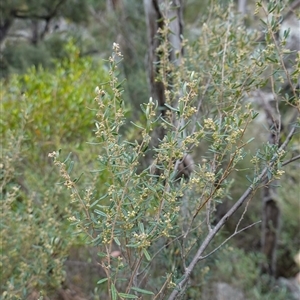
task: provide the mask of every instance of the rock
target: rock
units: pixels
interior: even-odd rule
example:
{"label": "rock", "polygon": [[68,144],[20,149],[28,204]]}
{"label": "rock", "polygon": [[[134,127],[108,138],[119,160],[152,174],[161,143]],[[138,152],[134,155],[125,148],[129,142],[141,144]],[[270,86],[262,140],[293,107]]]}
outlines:
{"label": "rock", "polygon": [[281,286],[286,288],[291,294],[293,298],[293,299],[298,300],[300,299],[300,284],[298,283],[296,278],[287,279],[287,278],[280,277],[278,280],[278,282]]}
{"label": "rock", "polygon": [[217,300],[245,300],[245,297],[243,293],[239,290],[226,283],[222,282],[221,282],[214,284],[215,290],[215,295],[214,299]]}

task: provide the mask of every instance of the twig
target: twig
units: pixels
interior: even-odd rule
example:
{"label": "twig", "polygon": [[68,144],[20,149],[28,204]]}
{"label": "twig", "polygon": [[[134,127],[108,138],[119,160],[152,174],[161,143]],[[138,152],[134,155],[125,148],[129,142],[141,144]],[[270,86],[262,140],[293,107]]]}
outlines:
{"label": "twig", "polygon": [[153,300],[158,299],[159,295],[162,294],[167,285],[170,281],[172,274],[168,274],[167,277],[166,281],[165,282],[158,293],[157,293],[153,299]]}
{"label": "twig", "polygon": [[298,155],[291,158],[292,159],[287,160],[282,163],[282,166],[288,165],[290,163],[299,159],[300,159],[300,155]]}
{"label": "twig", "polygon": [[262,222],[261,221],[261,220],[258,221],[243,228],[237,231],[236,231],[224,241],[217,247],[209,253],[206,255],[199,258],[199,262],[201,260],[203,260],[210,256],[218,250],[231,239],[238,234]]}

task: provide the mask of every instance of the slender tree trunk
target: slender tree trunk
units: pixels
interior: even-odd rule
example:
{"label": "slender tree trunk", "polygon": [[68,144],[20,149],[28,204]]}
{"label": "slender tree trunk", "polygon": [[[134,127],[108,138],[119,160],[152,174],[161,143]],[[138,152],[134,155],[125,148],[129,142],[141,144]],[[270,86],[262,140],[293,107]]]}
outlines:
{"label": "slender tree trunk", "polygon": [[9,30],[12,25],[13,21],[13,19],[9,17],[10,18],[5,19],[0,22],[0,45],[5,38]]}
{"label": "slender tree trunk", "polygon": [[243,15],[247,14],[246,13],[247,4],[247,0],[238,0],[238,12],[242,14]]}
{"label": "slender tree trunk", "polygon": [[119,0],[106,0],[106,8],[108,12],[112,12],[117,10],[121,5],[121,1]]}
{"label": "slender tree trunk", "polygon": [[[262,201],[263,205],[262,212],[262,234],[261,238],[262,250],[263,253],[266,257],[266,262],[262,266],[262,272],[266,273],[272,276],[276,276],[276,253],[280,228],[280,220],[281,215],[280,208],[278,204],[278,198],[277,189],[278,181],[274,181],[270,184],[268,184],[268,178],[267,176],[264,182],[265,184],[262,191]],[[281,123],[276,115],[275,111],[267,101],[268,100],[263,99],[264,107],[270,131],[269,142],[271,144],[280,146],[280,134],[282,127]]]}
{"label": "slender tree trunk", "polygon": [[[145,13],[148,33],[148,61],[147,65],[148,69],[148,81],[150,89],[150,94],[153,99],[158,102],[159,115],[165,116],[165,89],[164,84],[160,81],[156,81],[159,71],[159,63],[160,58],[156,50],[159,46],[161,42],[161,36],[158,31],[163,29],[164,25],[163,14],[161,10],[161,6],[164,1],[158,0],[144,0]],[[155,139],[154,146],[157,147],[158,145],[158,140],[162,140],[165,134],[165,130],[161,127],[156,133],[157,137]]]}
{"label": "slender tree trunk", "polygon": [[[145,11],[148,33],[148,42],[149,46],[148,57],[148,75],[150,90],[150,94],[154,101],[158,101],[158,115],[164,118],[166,115],[166,102],[165,91],[171,88],[164,86],[163,82],[156,80],[161,66],[159,54],[157,52],[158,47],[161,45],[162,41],[161,30],[163,30],[165,25],[165,20],[171,20],[170,24],[168,25],[171,32],[168,36],[168,40],[172,48],[171,49],[169,55],[169,61],[178,67],[181,63],[181,59],[183,54],[182,40],[183,28],[183,17],[182,13],[183,7],[181,0],[165,1],[167,0],[144,0]],[[184,176],[184,177],[188,178],[193,168],[193,161],[190,155],[183,153],[183,159],[177,164],[178,177]],[[152,141],[152,147],[158,147],[159,141],[163,139],[166,133],[164,128],[161,126],[155,130]],[[149,164],[152,159],[152,155],[150,152],[146,159]],[[176,98],[171,105],[175,107],[178,105]],[[175,124],[176,122],[174,119],[174,126],[182,126],[185,124]]]}
{"label": "slender tree trunk", "polygon": [[[267,261],[262,265],[262,271],[272,276],[276,276],[276,254],[280,224],[280,209],[277,202],[277,192],[275,186],[267,185],[263,190],[263,199],[262,197],[263,205],[262,232],[262,251],[266,257]],[[277,184],[274,181],[272,184],[273,185]]]}
{"label": "slender tree trunk", "polygon": [[39,42],[40,39],[39,34],[39,29],[40,23],[37,19],[33,19],[31,22],[32,26],[31,25],[32,31],[31,43],[36,46]]}

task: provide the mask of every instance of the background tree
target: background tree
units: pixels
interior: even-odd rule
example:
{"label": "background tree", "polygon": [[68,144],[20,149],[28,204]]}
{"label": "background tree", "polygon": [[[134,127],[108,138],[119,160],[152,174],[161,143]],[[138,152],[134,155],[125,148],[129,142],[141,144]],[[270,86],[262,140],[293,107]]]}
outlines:
{"label": "background tree", "polygon": [[[1,4],[0,39],[1,49],[1,76],[5,77],[9,73],[11,69],[25,71],[31,64],[49,66],[51,65],[51,57],[61,57],[63,50],[64,38],[55,34],[58,30],[62,19],[71,21],[78,25],[88,21],[88,3],[85,1],[59,0],[55,1],[9,1],[3,0]],[[48,34],[48,40],[44,40]],[[53,38],[49,40],[49,35]]]}

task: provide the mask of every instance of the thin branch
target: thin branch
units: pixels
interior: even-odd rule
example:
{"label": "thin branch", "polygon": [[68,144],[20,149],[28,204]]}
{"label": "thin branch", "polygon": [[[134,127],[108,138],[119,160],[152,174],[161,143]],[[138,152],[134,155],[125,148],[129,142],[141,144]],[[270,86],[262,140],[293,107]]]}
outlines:
{"label": "thin branch", "polygon": [[250,198],[249,201],[247,201],[245,208],[236,226],[235,231],[236,232],[237,232],[240,225],[242,221],[243,220],[246,213],[248,209],[248,208],[250,201],[254,198]]}
{"label": "thin branch", "polygon": [[296,14],[295,11],[296,9],[300,7],[300,0],[296,0],[290,4],[288,13],[283,17],[283,20],[285,20],[289,18],[292,14]]}
{"label": "thin branch", "polygon": [[292,162],[297,160],[300,159],[300,155],[298,155],[291,158],[292,159],[287,160],[282,163],[282,166],[285,166]]}
{"label": "thin branch", "polygon": [[158,299],[159,295],[162,294],[167,285],[170,281],[172,274],[168,274],[167,277],[167,278],[160,290],[155,296],[153,299],[153,300]]}
{"label": "thin branch", "polygon": [[238,234],[262,222],[261,221],[261,220],[258,221],[243,228],[237,231],[236,231],[225,240],[217,247],[209,253],[206,255],[199,258],[199,262],[201,260],[203,260],[210,256],[218,250],[231,239]]}
{"label": "thin branch", "polygon": [[[260,174],[256,179],[254,183],[250,185],[244,193],[239,199],[223,217],[217,224],[211,232],[209,232],[207,236],[199,248],[196,254],[189,265],[186,269],[182,280],[177,284],[175,288],[170,295],[168,299],[171,300],[175,300],[182,290],[186,285],[189,279],[192,272],[199,260],[203,258],[202,255],[205,250],[213,239],[227,221],[242,205],[248,198],[251,195],[255,192],[260,182],[261,183],[269,168],[274,166],[278,158],[278,154],[276,152],[270,161],[269,166],[265,167]],[[291,140],[295,132],[296,128],[294,126],[289,133],[286,139],[279,149],[279,151],[285,149]]]}

